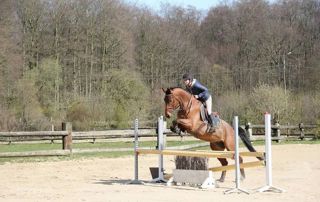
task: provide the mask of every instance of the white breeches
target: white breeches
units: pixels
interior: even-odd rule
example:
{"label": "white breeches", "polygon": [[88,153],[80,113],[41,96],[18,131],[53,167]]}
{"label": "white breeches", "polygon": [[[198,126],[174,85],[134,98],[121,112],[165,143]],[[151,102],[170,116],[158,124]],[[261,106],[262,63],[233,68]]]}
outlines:
{"label": "white breeches", "polygon": [[212,97],[211,96],[206,100],[205,104],[206,103],[207,110],[209,115],[212,113]]}

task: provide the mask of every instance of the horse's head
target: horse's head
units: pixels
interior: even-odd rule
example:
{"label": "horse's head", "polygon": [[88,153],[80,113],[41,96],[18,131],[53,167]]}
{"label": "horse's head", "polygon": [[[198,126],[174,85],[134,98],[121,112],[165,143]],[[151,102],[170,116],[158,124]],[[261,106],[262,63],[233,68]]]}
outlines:
{"label": "horse's head", "polygon": [[162,89],[165,94],[165,99],[164,97],[165,105],[165,116],[168,118],[170,118],[174,110],[175,110],[180,107],[180,103],[179,102],[175,96],[173,92],[173,88],[168,88],[165,90],[166,89]]}

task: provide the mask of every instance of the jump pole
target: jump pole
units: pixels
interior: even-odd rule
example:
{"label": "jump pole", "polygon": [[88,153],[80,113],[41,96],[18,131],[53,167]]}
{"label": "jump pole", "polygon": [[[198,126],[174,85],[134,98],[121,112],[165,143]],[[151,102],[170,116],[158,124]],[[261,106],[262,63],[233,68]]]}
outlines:
{"label": "jump pole", "polygon": [[265,143],[266,161],[266,186],[263,187],[257,190],[257,191],[261,192],[265,192],[269,191],[270,192],[274,192],[281,193],[285,191],[285,190],[275,187],[272,184],[272,159],[271,140],[271,116],[269,113],[265,113]]}
{"label": "jump pole", "polygon": [[233,120],[234,133],[235,143],[235,177],[236,187],[232,189],[224,191],[224,194],[236,193],[240,193],[242,192],[247,194],[251,194],[249,192],[245,190],[240,188],[240,170],[239,153],[239,149],[238,126],[238,116],[235,116]]}

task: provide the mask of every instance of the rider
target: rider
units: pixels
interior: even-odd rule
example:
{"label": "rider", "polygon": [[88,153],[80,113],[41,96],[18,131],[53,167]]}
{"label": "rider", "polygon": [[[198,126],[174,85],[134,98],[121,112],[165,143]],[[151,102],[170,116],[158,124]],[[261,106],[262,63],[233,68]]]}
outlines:
{"label": "rider", "polygon": [[198,80],[194,79],[191,74],[185,73],[182,78],[188,92],[189,92],[196,97],[195,98],[202,102],[205,102],[207,110],[208,113],[210,117],[208,121],[212,129],[215,129],[219,123],[219,118],[215,115],[212,112],[212,98],[207,88],[201,84]]}

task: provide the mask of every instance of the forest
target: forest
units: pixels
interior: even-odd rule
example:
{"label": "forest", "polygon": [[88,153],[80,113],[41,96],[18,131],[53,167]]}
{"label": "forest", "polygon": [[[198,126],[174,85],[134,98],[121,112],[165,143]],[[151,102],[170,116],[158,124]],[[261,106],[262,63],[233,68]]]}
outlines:
{"label": "forest", "polygon": [[0,0],[0,131],[50,130],[52,124],[59,128],[62,122],[72,122],[75,130],[88,130],[112,128],[130,128],[135,118],[148,123],[155,123],[158,117],[164,113],[164,105],[162,88],[173,87],[184,87],[181,80],[183,73],[190,73],[208,88],[213,97],[213,110],[218,112],[223,119],[230,122],[235,114],[243,122],[261,123],[265,111],[271,113],[274,121],[284,124],[295,124],[300,123],[315,124],[320,122],[320,0],[279,0],[270,2],[266,0],[240,0],[222,3],[203,12],[191,6],[181,7],[163,3],[160,12],[118,0]]}

